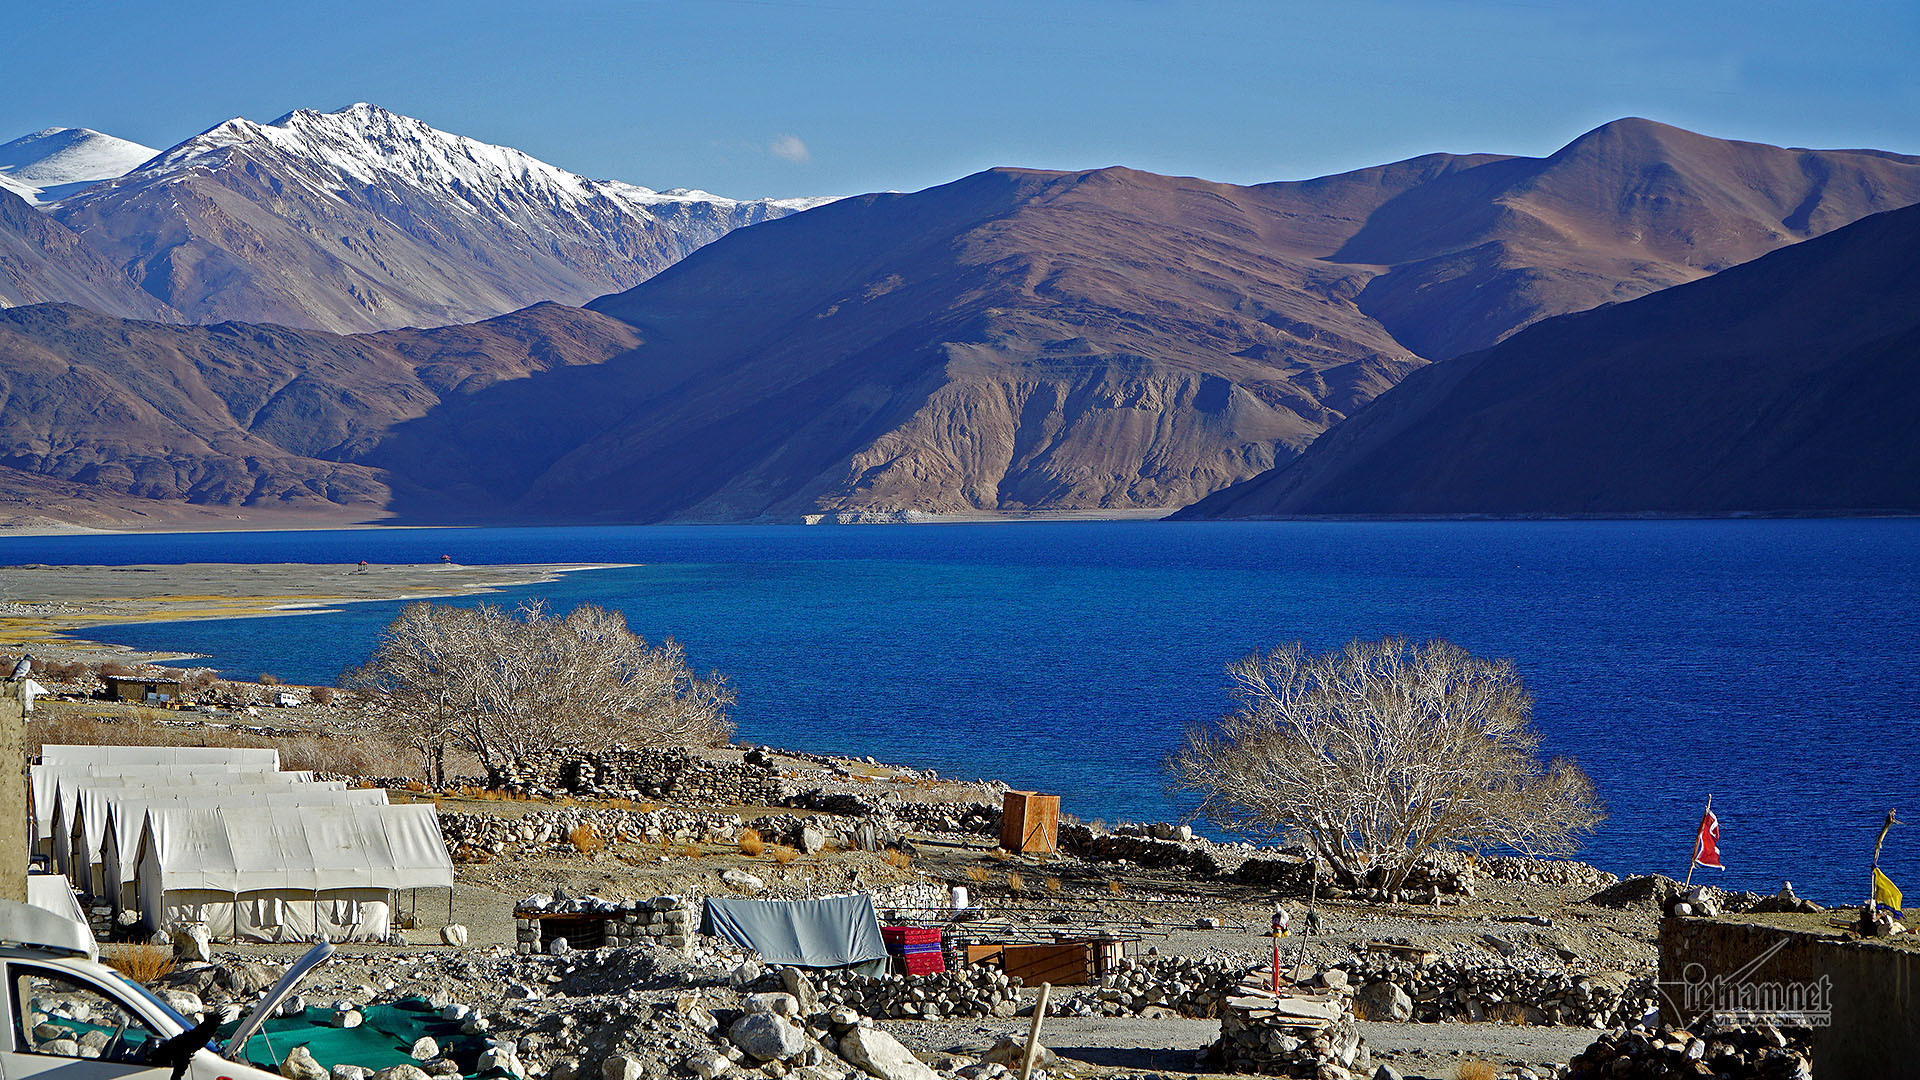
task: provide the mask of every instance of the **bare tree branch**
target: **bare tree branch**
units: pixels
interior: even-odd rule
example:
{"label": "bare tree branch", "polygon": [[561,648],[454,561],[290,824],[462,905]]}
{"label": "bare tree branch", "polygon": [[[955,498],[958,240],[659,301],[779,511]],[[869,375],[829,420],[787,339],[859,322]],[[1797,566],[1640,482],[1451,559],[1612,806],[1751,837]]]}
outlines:
{"label": "bare tree branch", "polygon": [[1510,662],[1482,660],[1443,640],[1414,646],[1401,639],[1352,643],[1337,653],[1313,655],[1297,642],[1229,665],[1230,690],[1240,708],[1214,723],[1193,727],[1167,765],[1175,788],[1200,794],[1199,813],[1231,831],[1298,840],[1323,859],[1343,882],[1399,888],[1421,855],[1434,847],[1501,848],[1537,855],[1570,853],[1604,816],[1594,787],[1575,763],[1564,758],[1542,763],[1529,698]]}

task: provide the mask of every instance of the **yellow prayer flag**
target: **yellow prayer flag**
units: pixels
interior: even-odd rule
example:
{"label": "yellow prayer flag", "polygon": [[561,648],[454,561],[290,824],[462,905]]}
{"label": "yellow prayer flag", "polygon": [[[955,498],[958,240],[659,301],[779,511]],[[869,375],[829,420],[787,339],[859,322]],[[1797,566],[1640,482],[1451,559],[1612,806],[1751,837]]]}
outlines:
{"label": "yellow prayer flag", "polygon": [[1876,866],[1873,870],[1873,899],[1877,903],[1891,909],[1896,915],[1900,914],[1902,903],[1902,893]]}

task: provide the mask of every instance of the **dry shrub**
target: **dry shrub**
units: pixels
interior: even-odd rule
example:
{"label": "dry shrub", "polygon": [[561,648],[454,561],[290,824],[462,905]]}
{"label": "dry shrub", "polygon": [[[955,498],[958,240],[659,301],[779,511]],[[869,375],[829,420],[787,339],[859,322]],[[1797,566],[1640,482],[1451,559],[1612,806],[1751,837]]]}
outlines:
{"label": "dry shrub", "polygon": [[1487,1010],[1487,1015],[1492,1021],[1517,1025],[1527,1025],[1533,1022],[1533,1010],[1522,1002],[1506,1001],[1495,1004]]}
{"label": "dry shrub", "polygon": [[422,781],[417,779],[408,782],[405,786],[405,790],[415,793],[425,793],[428,789],[427,785]]}
{"label": "dry shrub", "polygon": [[331,687],[321,686],[312,688],[310,695],[311,699],[314,704],[325,706],[333,703],[336,697],[336,690]]}
{"label": "dry shrub", "polygon": [[594,854],[604,849],[607,841],[592,824],[583,823],[573,827],[567,834],[567,839],[576,851],[582,854]]}
{"label": "dry shrub", "polygon": [[1109,879],[1106,884],[1107,891],[1114,896],[1119,896],[1123,894],[1124,890],[1120,882],[1116,879]]}
{"label": "dry shrub", "polygon": [[103,963],[142,985],[151,985],[175,970],[171,947],[154,944],[135,944],[120,946],[104,952],[101,958]]}
{"label": "dry shrub", "polygon": [[755,829],[745,829],[739,835],[737,842],[738,847],[741,853],[749,857],[758,857],[767,851],[767,846],[762,836]]}
{"label": "dry shrub", "polygon": [[908,869],[911,865],[912,860],[910,855],[897,849],[889,849],[883,853],[883,859],[891,866],[897,869],[904,870]]}
{"label": "dry shrub", "polygon": [[987,856],[991,859],[1002,861],[1012,858],[1012,853],[1001,847],[996,847],[987,851]]}
{"label": "dry shrub", "polygon": [[124,663],[117,661],[105,661],[92,666],[96,677],[115,676],[124,677],[131,676],[136,673],[134,668]]}
{"label": "dry shrub", "polygon": [[969,880],[983,885],[993,877],[992,873],[988,868],[978,865],[967,867],[966,874]]}
{"label": "dry shrub", "polygon": [[265,686],[276,686],[281,684],[282,680],[277,676],[270,673],[262,673],[257,676],[256,682],[260,685]]}
{"label": "dry shrub", "polygon": [[69,660],[47,662],[40,667],[41,673],[53,681],[72,682],[90,673],[90,667],[82,662]]}
{"label": "dry shrub", "polygon": [[1044,886],[1047,892],[1058,894],[1063,891],[1063,884],[1060,878],[1056,877],[1049,877],[1044,881]]}
{"label": "dry shrub", "polygon": [[677,851],[686,858],[699,858],[704,857],[705,851],[697,844],[688,842],[682,844]]}
{"label": "dry shrub", "polygon": [[1022,893],[1025,888],[1025,882],[1023,876],[1016,871],[1008,871],[1005,878],[1005,882],[1009,892],[1016,894]]}
{"label": "dry shrub", "polygon": [[800,857],[800,852],[795,848],[777,843],[769,848],[773,858],[779,865],[786,865],[792,863]]}
{"label": "dry shrub", "polygon": [[1496,1080],[1500,1072],[1493,1064],[1483,1061],[1467,1061],[1459,1064],[1456,1069],[1455,1074],[1456,1080]]}

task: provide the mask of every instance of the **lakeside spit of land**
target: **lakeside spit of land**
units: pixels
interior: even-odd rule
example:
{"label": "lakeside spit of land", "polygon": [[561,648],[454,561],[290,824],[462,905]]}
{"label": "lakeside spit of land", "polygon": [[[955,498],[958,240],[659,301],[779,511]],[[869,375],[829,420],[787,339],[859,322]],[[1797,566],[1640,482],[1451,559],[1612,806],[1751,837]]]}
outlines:
{"label": "lakeside spit of land", "polygon": [[449,563],[380,565],[187,563],[125,566],[24,564],[0,567],[0,650],[29,650],[45,659],[114,659],[137,663],[184,656],[178,653],[146,653],[87,639],[88,628],[115,624],[282,616],[322,612],[346,603],[462,596],[550,582],[565,573],[618,566],[623,564],[529,564],[473,566]]}

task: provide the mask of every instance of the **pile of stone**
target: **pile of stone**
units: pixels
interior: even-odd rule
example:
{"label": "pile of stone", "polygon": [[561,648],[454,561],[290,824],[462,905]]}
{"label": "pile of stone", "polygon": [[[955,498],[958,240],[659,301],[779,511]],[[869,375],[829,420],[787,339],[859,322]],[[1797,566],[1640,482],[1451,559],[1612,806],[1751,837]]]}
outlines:
{"label": "pile of stone", "polygon": [[1222,1006],[1220,1040],[1203,1053],[1204,1064],[1221,1071],[1338,1080],[1371,1075],[1371,1055],[1359,1033],[1348,992],[1337,976],[1332,980],[1315,979],[1302,983],[1283,980],[1279,991],[1274,993],[1255,971],[1238,984]]}
{"label": "pile of stone", "polygon": [[478,813],[443,812],[438,815],[443,837],[456,861],[475,861],[498,856],[528,855],[575,849],[572,835],[579,826],[590,827],[594,836],[607,843],[733,843],[743,825],[739,816],[666,809],[643,811],[608,808],[562,807],[510,818]]}
{"label": "pile of stone", "polygon": [[1360,885],[1337,884],[1330,868],[1319,860],[1303,853],[1246,859],[1230,875],[1234,882],[1301,897],[1316,892],[1321,899],[1399,902],[1429,904],[1456,902],[1454,898],[1475,896],[1478,876],[1473,861],[1447,853],[1430,853],[1422,857],[1409,872],[1403,885],[1397,890],[1387,888],[1385,870],[1376,870]]}
{"label": "pile of stone", "polygon": [[1199,1018],[1220,1017],[1223,1003],[1248,972],[1248,965],[1223,959],[1164,955],[1139,959],[1125,958],[1097,979],[1087,997],[1063,1001],[1053,1010],[1062,1015],[1140,1016],[1154,1019],[1174,1015]]}
{"label": "pile of stone", "polygon": [[1123,862],[1154,869],[1180,869],[1198,876],[1212,878],[1222,874],[1225,869],[1207,841],[1159,839],[1143,833],[1107,833],[1082,824],[1063,822],[1059,828],[1059,844],[1063,851],[1086,860],[1104,862]]}
{"label": "pile of stone", "polygon": [[1019,982],[997,969],[982,965],[927,975],[872,977],[841,971],[822,977],[819,984],[823,999],[831,1005],[846,1006],[868,1016],[893,1019],[939,1019],[945,1017],[1012,1017],[1018,1009]]}
{"label": "pile of stone", "polygon": [[738,760],[704,757],[681,748],[649,748],[588,752],[571,748],[556,747],[529,753],[491,772],[486,786],[542,798],[574,797],[652,800],[675,804],[730,805],[773,805],[782,795],[779,770],[764,751],[750,751]]}
{"label": "pile of stone", "polygon": [[581,944],[563,936],[551,936],[543,943],[541,924],[546,917],[565,915],[590,919],[598,924],[599,940],[593,947],[622,948],[644,943],[685,951],[697,929],[695,911],[682,896],[663,896],[648,900],[616,901],[592,896],[578,897],[535,895],[520,901],[515,907],[516,951],[523,956],[542,951],[561,955]]}
{"label": "pile of stone", "polygon": [[1809,1051],[1810,1033],[1804,1030],[1786,1031],[1764,1024],[1750,1027],[1708,1028],[1697,1034],[1685,1028],[1634,1029],[1609,1032],[1575,1057],[1560,1075],[1568,1080],[1627,1080],[1703,1076],[1742,1080],[1810,1080],[1812,1074]]}
{"label": "pile of stone", "polygon": [[1587,864],[1571,860],[1534,858],[1521,856],[1480,854],[1474,857],[1463,853],[1444,853],[1439,857],[1450,860],[1470,860],[1481,878],[1596,890],[1612,885],[1619,880],[1617,876]]}
{"label": "pile of stone", "polygon": [[1466,952],[1440,957],[1429,953],[1371,951],[1343,964],[1364,1020],[1499,1021],[1530,1024],[1605,1027],[1637,1022],[1655,1003],[1652,976],[1616,971],[1580,972],[1547,960],[1522,955],[1492,956]]}

